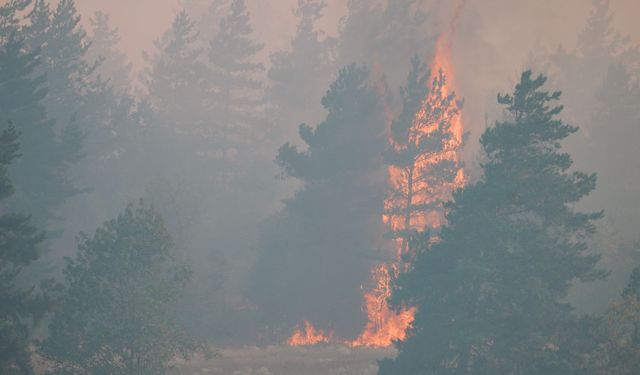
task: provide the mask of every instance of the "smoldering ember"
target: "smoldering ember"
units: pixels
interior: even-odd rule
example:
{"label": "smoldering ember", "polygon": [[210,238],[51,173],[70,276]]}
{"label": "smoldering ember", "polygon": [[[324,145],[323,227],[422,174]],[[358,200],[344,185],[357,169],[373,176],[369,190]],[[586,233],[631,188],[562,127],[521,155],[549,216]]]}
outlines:
{"label": "smoldering ember", "polygon": [[0,363],[0,375],[168,375],[199,374],[266,375],[319,374],[442,375],[640,375],[640,71],[640,3],[636,0],[135,0],[0,0]]}

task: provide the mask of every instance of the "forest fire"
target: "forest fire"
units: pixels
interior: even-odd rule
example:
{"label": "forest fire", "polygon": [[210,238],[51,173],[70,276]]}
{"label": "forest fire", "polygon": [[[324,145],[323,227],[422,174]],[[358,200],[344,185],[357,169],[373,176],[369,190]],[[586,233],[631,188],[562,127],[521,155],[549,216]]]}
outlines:
{"label": "forest fire", "polygon": [[298,326],[294,331],[292,335],[288,338],[287,343],[290,346],[305,346],[321,344],[330,342],[333,336],[333,333],[326,334],[323,330],[315,328],[309,321],[305,320],[302,327]]}
{"label": "forest fire", "polygon": [[[364,309],[367,315],[367,323],[363,331],[355,340],[341,342],[350,347],[388,347],[395,341],[404,341],[415,318],[415,307],[405,306],[397,310],[388,305],[388,300],[392,292],[391,281],[401,272],[409,267],[411,259],[409,244],[410,233],[418,233],[427,229],[437,229],[443,224],[444,216],[441,203],[450,197],[451,192],[465,184],[464,170],[460,167],[458,152],[461,147],[464,129],[459,105],[454,96],[454,72],[452,60],[452,37],[458,17],[465,3],[461,1],[456,9],[448,31],[442,34],[437,41],[433,60],[429,65],[431,74],[429,82],[431,86],[423,100],[420,110],[415,114],[404,144],[399,144],[390,136],[390,145],[398,151],[408,148],[420,149],[427,138],[438,137],[443,146],[437,150],[427,150],[415,153],[412,164],[401,166],[390,165],[388,169],[388,182],[392,192],[385,201],[385,212],[382,219],[392,233],[400,233],[394,238],[395,254],[394,262],[378,264],[371,272],[374,287],[363,295]],[[287,342],[291,345],[310,345],[327,342],[332,338],[305,321],[305,330],[296,329]],[[435,171],[444,162],[451,166],[449,174]],[[384,108],[390,122],[389,108]]]}
{"label": "forest fire", "polygon": [[[385,212],[400,212],[400,215],[383,215],[383,220],[392,232],[405,234],[397,237],[395,241],[396,257],[393,263],[380,265],[371,272],[376,286],[364,295],[364,301],[368,322],[363,333],[355,340],[347,344],[354,346],[369,346],[382,347],[391,345],[396,340],[403,341],[415,317],[415,307],[404,307],[397,311],[388,306],[388,299],[391,295],[391,281],[400,271],[406,269],[411,258],[409,253],[408,232],[440,227],[444,219],[441,207],[438,203],[447,198],[452,190],[463,185],[465,180],[463,169],[459,167],[457,152],[462,143],[463,129],[462,118],[456,102],[447,103],[447,99],[453,92],[453,83],[454,71],[451,57],[452,39],[455,23],[464,4],[464,0],[457,8],[451,24],[450,32],[442,34],[437,42],[435,55],[431,65],[431,81],[436,87],[436,81],[442,79],[440,90],[431,90],[424,99],[420,111],[415,115],[409,134],[408,142],[418,145],[425,138],[438,129],[440,121],[449,123],[445,130],[451,133],[445,140],[443,147],[438,153],[428,152],[417,156],[413,164],[403,169],[393,165],[389,167],[389,183],[393,191],[400,191],[402,194],[392,194],[385,202]],[[432,166],[444,160],[450,160],[457,169],[451,179],[441,179],[438,184],[433,184],[434,179],[425,176],[432,172]],[[430,113],[429,108],[447,107],[440,116]],[[403,147],[390,139],[391,145],[395,148]],[[414,206],[423,208],[413,212]]]}

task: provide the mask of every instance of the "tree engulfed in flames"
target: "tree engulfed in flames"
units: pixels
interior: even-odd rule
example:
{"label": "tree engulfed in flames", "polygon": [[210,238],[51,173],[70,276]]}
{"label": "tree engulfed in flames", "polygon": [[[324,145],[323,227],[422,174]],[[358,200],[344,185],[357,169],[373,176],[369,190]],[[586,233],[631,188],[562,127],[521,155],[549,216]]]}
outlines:
{"label": "tree engulfed in flames", "polygon": [[[342,342],[351,347],[367,346],[376,347],[386,347],[405,339],[415,317],[415,307],[404,307],[396,311],[387,304],[392,292],[391,283],[393,278],[408,267],[407,259],[411,260],[409,245],[410,232],[439,227],[443,224],[444,216],[440,203],[448,198],[452,190],[465,184],[465,174],[460,166],[458,153],[463,141],[463,123],[458,104],[453,93],[454,81],[454,71],[451,58],[452,36],[457,19],[464,4],[463,0],[456,9],[449,33],[444,33],[437,41],[435,55],[431,65],[431,87],[414,117],[405,144],[399,144],[390,137],[391,147],[400,152],[403,147],[415,147],[439,131],[442,142],[441,148],[416,154],[410,163],[401,167],[391,165],[388,170],[389,182],[392,192],[385,202],[384,223],[395,233],[402,233],[395,238],[396,253],[395,262],[380,264],[371,271],[375,287],[364,295],[364,306],[368,320],[364,330],[355,340]],[[289,345],[309,345],[331,342],[332,335],[327,336],[320,330],[316,329],[306,320],[304,333],[299,326],[288,340]],[[432,178],[434,166],[448,160],[455,169],[451,178]]]}

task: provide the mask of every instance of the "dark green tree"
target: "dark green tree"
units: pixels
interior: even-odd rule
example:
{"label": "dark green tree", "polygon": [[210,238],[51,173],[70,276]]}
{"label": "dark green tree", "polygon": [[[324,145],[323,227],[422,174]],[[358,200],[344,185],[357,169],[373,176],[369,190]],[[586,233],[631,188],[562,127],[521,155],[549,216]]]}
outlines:
{"label": "dark green tree", "polygon": [[398,358],[380,362],[379,374],[572,374],[582,353],[578,352],[567,327],[577,324],[570,305],[564,301],[571,283],[577,279],[588,280],[603,277],[603,273],[595,268],[598,257],[587,252],[586,241],[594,231],[594,221],[602,216],[602,212],[592,213],[577,212],[573,205],[595,188],[596,175],[568,171],[572,164],[571,156],[561,151],[561,142],[578,129],[558,119],[563,107],[554,104],[560,97],[560,92],[548,92],[543,89],[546,80],[544,76],[533,77],[531,71],[525,71],[513,94],[498,95],[498,102],[506,108],[506,118],[486,130],[480,140],[485,157],[482,167],[484,175],[478,182],[456,191],[451,202],[446,205],[448,224],[442,229],[438,243],[421,242],[417,257],[409,271],[399,277],[395,284],[393,302],[418,306],[415,321],[408,340],[398,344]]}
{"label": "dark green tree", "polygon": [[56,120],[58,127],[77,126],[84,129],[90,125],[90,116],[84,108],[87,100],[87,95],[92,88],[90,76],[97,66],[93,63],[88,63],[85,57],[90,45],[87,35],[80,23],[81,18],[76,8],[74,0],[60,0],[53,11],[46,0],[36,0],[28,18],[29,23],[24,30],[26,44],[33,51],[38,53],[40,64],[36,71],[40,74],[46,74],[48,90],[45,102],[49,116]]}
{"label": "dark green tree", "polygon": [[[43,233],[35,228],[31,223],[29,216],[5,212],[6,205],[0,218],[0,373],[10,375],[24,375],[33,374],[29,345],[31,344],[30,329],[30,324],[39,318],[46,310],[47,306],[46,301],[31,288],[20,287],[18,280],[23,269],[36,260],[40,256],[39,246],[44,237]],[[14,188],[9,176],[8,167],[19,155],[18,133],[15,127],[11,126],[0,133],[0,200],[4,200],[13,194]]]}
{"label": "dark green tree", "polygon": [[20,18],[19,16],[21,12],[25,11],[30,4],[32,0],[7,0],[0,7],[0,42],[4,42],[12,33],[20,29]]}
{"label": "dark green tree", "polygon": [[259,258],[252,273],[252,298],[265,312],[267,323],[287,329],[282,334],[288,335],[294,324],[306,319],[326,330],[334,329],[345,335],[356,335],[363,325],[364,315],[361,309],[362,293],[360,286],[368,280],[369,270],[381,256],[377,253],[382,230],[381,213],[384,196],[385,176],[382,156],[386,143],[384,135],[384,118],[378,98],[368,82],[369,74],[364,68],[351,65],[342,69],[321,103],[328,112],[327,118],[314,128],[304,124],[300,126],[299,135],[306,145],[306,150],[300,150],[288,143],[280,148],[275,162],[282,168],[282,177],[299,179],[305,186],[286,202],[283,210],[266,223],[261,240]]}
{"label": "dark green tree", "polygon": [[70,164],[79,159],[82,139],[80,134],[69,129],[60,133],[56,132],[54,128],[55,122],[49,118],[44,104],[47,91],[45,76],[38,73],[40,69],[39,60],[34,52],[27,51],[22,41],[15,34],[10,36],[0,48],[0,116],[3,121],[12,121],[21,134],[21,145],[23,156],[11,166],[9,172],[17,188],[17,194],[10,199],[11,206],[20,211],[33,213],[36,223],[43,226],[51,221],[55,209],[65,200],[77,192],[69,180],[68,169]]}
{"label": "dark green tree", "polygon": [[191,276],[190,268],[178,263],[173,255],[173,243],[159,214],[151,208],[141,204],[137,206],[130,205],[115,219],[107,222],[95,232],[94,236],[80,235],[77,255],[73,258],[67,258],[59,298],[49,326],[49,335],[40,346],[40,353],[51,365],[50,374],[102,374],[106,375],[165,374],[168,363],[178,355],[187,357],[199,348],[199,344],[187,336],[176,321],[176,308],[185,287]]}

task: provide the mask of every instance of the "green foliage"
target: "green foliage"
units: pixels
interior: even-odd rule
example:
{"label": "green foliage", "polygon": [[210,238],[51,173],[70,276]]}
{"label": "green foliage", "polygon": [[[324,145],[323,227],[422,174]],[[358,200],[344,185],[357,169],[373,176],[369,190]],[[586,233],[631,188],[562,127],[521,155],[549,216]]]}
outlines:
{"label": "green foliage", "polygon": [[386,143],[384,136],[384,120],[378,98],[368,83],[369,75],[366,69],[353,65],[343,68],[321,102],[328,113],[325,120],[313,128],[304,124],[300,126],[300,136],[306,145],[305,151],[287,143],[280,148],[276,161],[281,168],[283,177],[297,178],[306,186],[287,201],[283,210],[266,224],[261,239],[259,258],[252,273],[252,296],[265,313],[268,323],[289,329],[302,319],[308,319],[323,328],[333,328],[346,335],[356,334],[362,320],[360,284],[365,280],[374,261],[382,230],[380,216],[384,194],[384,165],[381,159]]}
{"label": "green foliage", "polygon": [[300,118],[313,119],[320,118],[324,113],[319,103],[334,72],[332,57],[335,53],[336,38],[326,37],[316,27],[316,23],[322,16],[323,11],[327,4],[324,0],[298,0],[297,8],[293,11],[298,21],[295,34],[291,41],[291,50],[274,52],[270,55],[271,65],[267,75],[273,83],[269,90],[268,95],[270,103],[276,106],[276,115],[280,124],[287,125],[289,121],[293,127]]}
{"label": "green foliage", "polygon": [[[25,289],[18,286],[17,280],[23,270],[40,256],[39,245],[44,239],[44,234],[31,225],[29,216],[11,213],[3,213],[0,217],[0,372],[7,375],[20,374],[33,374],[30,356],[30,321],[38,320],[47,308],[46,300],[32,288]],[[18,131],[11,125],[0,134],[0,199],[4,200],[12,194],[14,190],[8,174],[8,167],[14,159],[18,157]]]}
{"label": "green foliage", "polygon": [[637,374],[640,370],[640,268],[635,268],[631,274],[627,285],[621,295],[621,299],[613,303],[605,315],[604,334],[599,346],[591,355],[589,365],[595,375],[628,375]]}
{"label": "green foliage", "polygon": [[88,61],[100,62],[94,74],[101,79],[108,80],[109,85],[115,89],[118,93],[127,93],[130,89],[130,82],[133,64],[128,61],[127,55],[118,49],[118,44],[121,39],[117,28],[112,28],[109,15],[98,10],[90,20],[91,26],[91,43],[85,58]]}
{"label": "green foliage", "polygon": [[60,297],[49,326],[50,334],[41,345],[40,352],[52,365],[51,374],[162,374],[166,372],[168,362],[178,355],[187,357],[200,346],[183,333],[175,319],[175,310],[184,289],[191,276],[189,267],[177,263],[173,256],[173,243],[159,214],[142,204],[136,206],[130,205],[116,219],[106,222],[92,237],[82,234],[79,239],[78,252],[74,258],[67,258],[64,270],[65,281],[61,286]]}
{"label": "green foliage", "polygon": [[231,160],[255,155],[252,147],[247,147],[249,142],[263,140],[266,132],[264,125],[264,116],[265,106],[262,80],[265,66],[257,61],[257,54],[265,47],[253,40],[253,29],[250,22],[250,16],[244,0],[233,0],[226,15],[221,19],[216,34],[210,43],[208,51],[212,74],[211,96],[213,100],[215,116],[211,118],[212,126],[216,129],[224,157]]}
{"label": "green foliage", "polygon": [[58,135],[54,129],[54,121],[48,117],[44,103],[47,92],[45,76],[37,73],[41,67],[36,53],[26,51],[23,41],[16,35],[11,35],[0,48],[0,84],[3,88],[0,94],[0,118],[4,121],[10,120],[21,133],[21,143],[24,156],[11,167],[9,172],[17,187],[17,195],[11,199],[12,206],[19,210],[33,213],[38,222],[42,225],[52,218],[53,210],[63,201],[77,192],[69,181],[67,172],[69,164],[79,159],[82,136],[70,128]]}
{"label": "green foliage", "polygon": [[482,165],[484,176],[476,183],[456,191],[453,200],[446,205],[448,224],[442,229],[440,241],[420,249],[410,271],[400,276],[395,285],[394,302],[415,305],[419,309],[408,340],[398,344],[398,359],[381,361],[380,374],[565,374],[580,366],[581,348],[579,330],[570,328],[581,325],[572,314],[572,308],[563,301],[572,282],[577,279],[590,280],[601,278],[604,274],[595,268],[598,256],[588,255],[586,241],[594,231],[594,221],[603,214],[575,212],[573,205],[595,188],[595,175],[570,170],[571,156],[561,151],[561,141],[578,129],[558,119],[563,107],[554,105],[561,93],[544,91],[545,76],[535,77],[528,71],[523,73],[514,93],[498,97],[498,102],[505,106],[507,118],[484,132],[481,141],[486,158]]}

